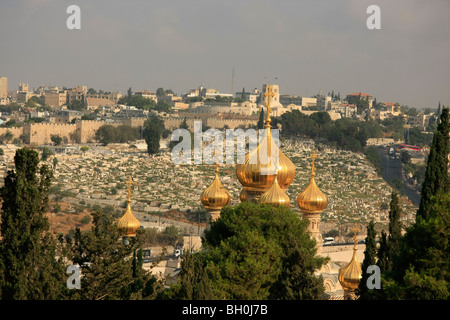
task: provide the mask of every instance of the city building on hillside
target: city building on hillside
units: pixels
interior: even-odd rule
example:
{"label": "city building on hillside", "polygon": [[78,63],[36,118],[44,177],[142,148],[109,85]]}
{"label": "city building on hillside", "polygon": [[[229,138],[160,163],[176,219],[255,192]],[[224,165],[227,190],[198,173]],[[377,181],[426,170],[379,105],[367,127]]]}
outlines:
{"label": "city building on hillside", "polygon": [[67,98],[68,100],[67,91],[65,90],[61,90],[55,89],[57,90],[52,89],[54,90],[46,90],[44,96],[44,100],[46,105],[48,105],[52,107],[60,107],[66,104],[67,104]]}
{"label": "city building on hillside", "polygon": [[373,106],[373,95],[372,95],[365,93],[361,92],[357,92],[355,93],[349,94],[346,96],[356,97],[360,97],[362,99],[367,99],[369,103],[369,108],[370,110]]}
{"label": "city building on hillside", "polygon": [[282,105],[285,106],[293,104],[294,105],[301,106],[302,104],[302,98],[301,96],[291,95],[280,95],[279,100]]}
{"label": "city building on hillside", "polygon": [[87,92],[87,87],[85,86],[76,86],[68,90],[67,95],[67,103],[71,103],[76,100],[83,100],[86,98]]}
{"label": "city building on hillside", "polygon": [[317,107],[319,111],[323,111],[330,110],[331,108],[331,103],[332,99],[331,96],[326,96],[318,94],[316,98],[317,98]]}
{"label": "city building on hillside", "polygon": [[3,76],[0,76],[0,99],[7,99],[8,97],[8,78]]}
{"label": "city building on hillside", "polygon": [[246,92],[244,88],[243,87],[243,91],[235,93],[235,98],[239,98],[245,101],[249,101],[253,103],[257,103],[260,96],[260,94],[257,89],[257,88],[254,89],[250,92]]}
{"label": "city building on hillside", "polygon": [[135,95],[138,95],[143,97],[144,98],[150,99],[154,101],[156,104],[158,101],[158,100],[157,96],[155,92],[148,91],[146,90],[142,90],[144,91],[139,91],[135,92]]}

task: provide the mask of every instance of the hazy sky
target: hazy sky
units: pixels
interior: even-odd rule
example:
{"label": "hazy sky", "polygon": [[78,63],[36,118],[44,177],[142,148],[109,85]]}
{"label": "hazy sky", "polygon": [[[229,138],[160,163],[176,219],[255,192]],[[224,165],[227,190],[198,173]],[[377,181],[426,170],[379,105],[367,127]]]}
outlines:
{"label": "hazy sky", "polygon": [[[279,83],[281,94],[313,95],[319,92],[340,92],[341,96],[361,91],[373,94],[380,101],[391,101],[410,106],[436,108],[439,101],[445,105],[450,105],[450,0],[404,0],[400,1],[360,0],[280,0],[276,1],[260,0],[121,0],[0,0],[0,75],[7,76],[9,90],[17,90],[18,82],[27,82],[33,88],[42,84],[64,86],[85,85],[96,89],[125,91],[131,86],[133,91],[144,90],[156,91],[157,87],[172,88],[178,95],[201,85],[229,93],[232,87],[232,70],[235,70],[234,91],[261,89],[263,83]],[[367,6],[377,4],[381,9],[381,30],[369,30],[366,26]],[[65,10],[74,3],[81,8],[81,30],[70,30],[65,26],[69,15]]]}

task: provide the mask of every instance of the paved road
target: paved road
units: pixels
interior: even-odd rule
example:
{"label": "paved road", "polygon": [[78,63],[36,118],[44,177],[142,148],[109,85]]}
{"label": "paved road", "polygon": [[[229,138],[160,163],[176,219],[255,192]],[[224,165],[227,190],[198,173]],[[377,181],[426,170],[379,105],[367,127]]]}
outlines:
{"label": "paved road", "polygon": [[383,169],[382,176],[387,182],[394,179],[400,179],[403,183],[403,187],[405,195],[416,205],[418,206],[420,202],[420,194],[413,188],[404,182],[405,180],[402,176],[402,165],[401,160],[397,159],[392,159],[392,156],[387,153],[387,149],[382,147],[378,147],[378,152],[381,157],[381,164]]}

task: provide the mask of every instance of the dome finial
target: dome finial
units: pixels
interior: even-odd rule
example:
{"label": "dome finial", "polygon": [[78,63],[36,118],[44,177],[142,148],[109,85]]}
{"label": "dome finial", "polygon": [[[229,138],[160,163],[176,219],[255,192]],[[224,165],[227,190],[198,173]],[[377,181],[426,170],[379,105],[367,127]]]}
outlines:
{"label": "dome finial", "polygon": [[357,259],[357,244],[356,235],[359,230],[355,222],[355,227],[351,230],[355,233],[353,237],[354,241],[353,255],[351,260],[346,267],[340,270],[338,278],[339,281],[344,290],[344,299],[349,299],[351,300],[356,299],[354,292],[358,287],[362,276],[362,272],[360,264]]}
{"label": "dome finial", "polygon": [[127,201],[127,207],[125,213],[119,220],[117,224],[117,227],[122,236],[126,238],[128,237],[132,237],[136,236],[136,231],[140,228],[140,224],[138,219],[136,219],[132,213],[131,206],[131,185],[136,184],[130,175],[128,181],[126,181],[127,187],[128,196]]}
{"label": "dome finial", "polygon": [[131,201],[131,186],[135,183],[132,178],[130,175],[128,181],[126,181],[127,186],[128,184],[127,190],[128,194],[128,198],[127,201]]}
{"label": "dome finial", "polygon": [[297,203],[302,212],[310,213],[313,212],[322,212],[325,208],[327,204],[327,199],[325,195],[320,190],[317,186],[314,178],[315,174],[315,160],[317,157],[317,155],[314,148],[312,156],[311,154],[312,161],[311,178],[309,183],[306,189],[299,194],[297,198]]}
{"label": "dome finial", "polygon": [[267,86],[266,93],[265,91],[264,96],[268,98],[266,104],[267,109],[267,113],[266,120],[265,119],[266,126],[264,127],[270,127],[271,120],[270,115],[272,112],[271,107],[270,109],[271,100],[275,95],[274,91],[273,93],[272,91],[272,87],[269,83]]}

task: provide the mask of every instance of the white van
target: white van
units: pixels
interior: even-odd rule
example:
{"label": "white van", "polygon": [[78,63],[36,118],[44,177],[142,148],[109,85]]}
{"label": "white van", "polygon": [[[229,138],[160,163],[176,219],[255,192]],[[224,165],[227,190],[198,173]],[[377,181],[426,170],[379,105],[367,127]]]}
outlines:
{"label": "white van", "polygon": [[325,237],[323,240],[323,246],[327,246],[335,244],[334,243],[334,238],[332,237]]}

